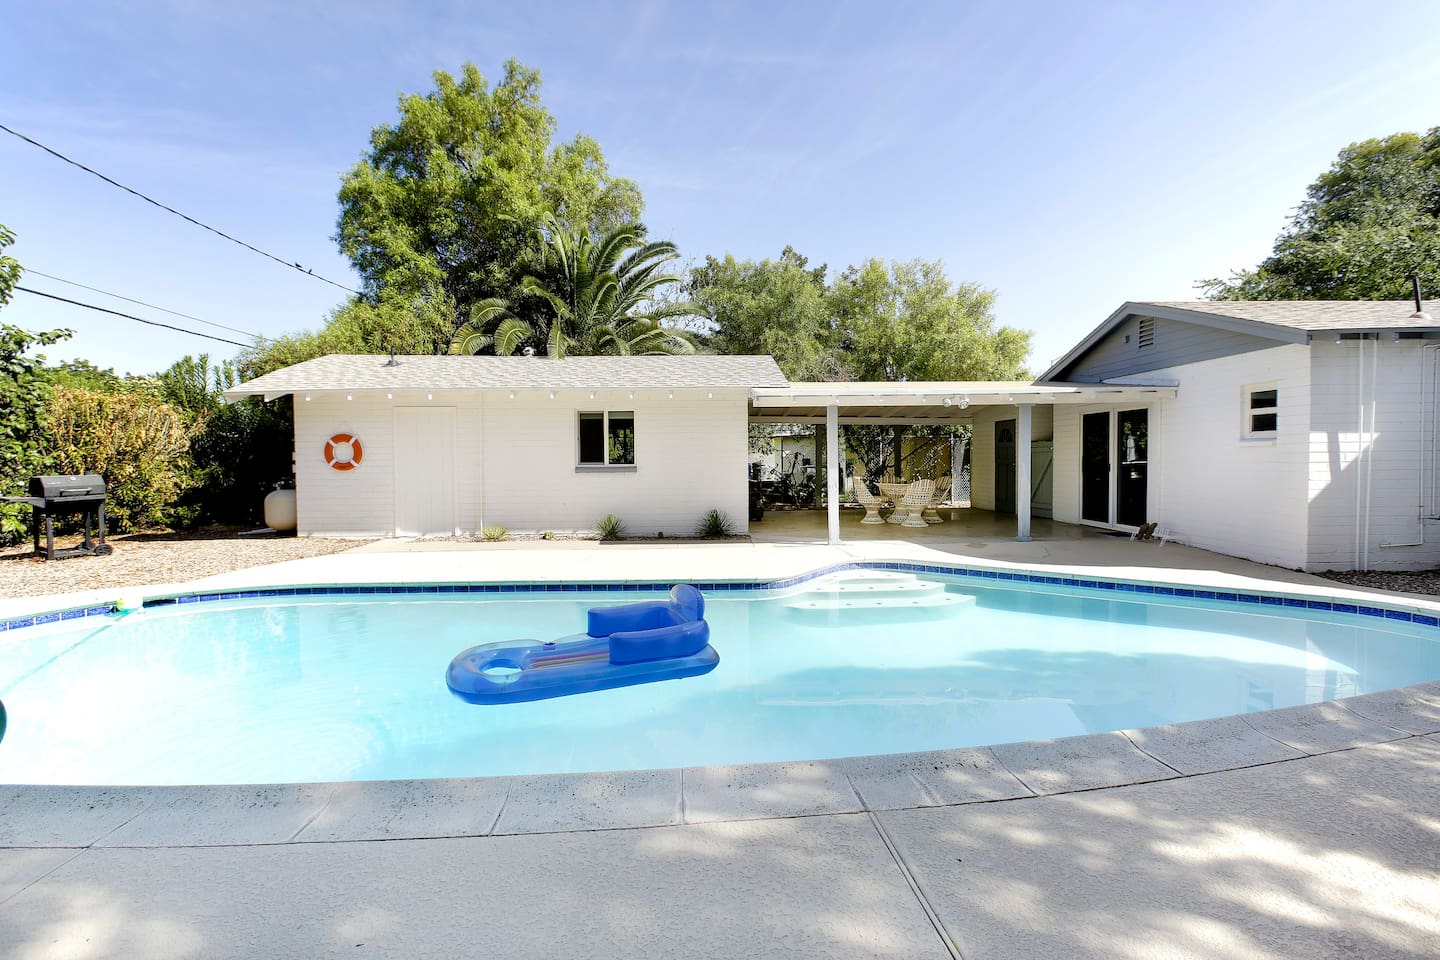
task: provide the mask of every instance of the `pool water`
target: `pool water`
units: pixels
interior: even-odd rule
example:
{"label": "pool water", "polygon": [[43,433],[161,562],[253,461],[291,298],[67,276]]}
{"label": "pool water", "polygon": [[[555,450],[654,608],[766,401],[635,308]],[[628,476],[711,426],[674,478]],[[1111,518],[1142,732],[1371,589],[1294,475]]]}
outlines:
{"label": "pool water", "polygon": [[1128,594],[1033,584],[980,586],[968,581],[945,586],[976,601],[939,607],[820,610],[795,609],[796,594],[730,594],[708,599],[707,614],[720,665],[708,675],[529,703],[474,707],[450,695],[443,676],[453,654],[474,644],[520,638],[552,639],[582,631],[587,608],[648,596],[574,593],[496,598],[269,598],[164,607],[0,634],[0,692],[11,718],[0,752],[0,782],[91,784],[247,783],[479,776],[762,762],[927,750],[1082,734],[1250,712],[1360,694],[1440,678],[1440,645],[1435,628],[1356,615]]}

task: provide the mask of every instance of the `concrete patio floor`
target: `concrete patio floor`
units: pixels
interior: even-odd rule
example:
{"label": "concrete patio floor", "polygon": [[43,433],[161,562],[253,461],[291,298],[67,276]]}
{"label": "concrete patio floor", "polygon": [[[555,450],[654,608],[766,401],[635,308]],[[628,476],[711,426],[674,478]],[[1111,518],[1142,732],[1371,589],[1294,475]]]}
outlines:
{"label": "concrete patio floor", "polygon": [[[1177,957],[1184,958],[1435,957],[1440,923],[1440,682],[1348,700],[1179,725],[1035,743],[836,761],[476,780],[178,788],[0,787],[0,958],[181,957],[642,957]],[[1377,595],[1176,545],[1140,544],[1071,527],[1025,545],[960,524],[917,531],[925,540],[872,539],[852,520],[838,548],[805,541],[799,513],[789,541],[783,523],[757,530],[753,544],[492,544],[380,542],[348,553],[231,573],[187,587],[463,579],[769,579],[852,559],[914,559],[1083,571],[1106,576],[1282,590],[1297,595]]]}

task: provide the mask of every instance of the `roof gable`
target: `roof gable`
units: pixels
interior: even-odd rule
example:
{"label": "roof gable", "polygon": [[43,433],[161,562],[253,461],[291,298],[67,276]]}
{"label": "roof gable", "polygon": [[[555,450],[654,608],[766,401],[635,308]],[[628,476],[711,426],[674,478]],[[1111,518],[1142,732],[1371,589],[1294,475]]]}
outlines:
{"label": "roof gable", "polygon": [[1314,333],[1348,333],[1398,331],[1425,332],[1440,331],[1440,325],[1428,316],[1416,316],[1413,304],[1407,301],[1142,301],[1125,303],[1038,378],[1037,383],[1064,380],[1117,330],[1137,317],[1150,317],[1235,334],[1247,339],[1234,341],[1235,352],[1256,348],[1251,337],[1272,345],[1289,343],[1306,344]]}

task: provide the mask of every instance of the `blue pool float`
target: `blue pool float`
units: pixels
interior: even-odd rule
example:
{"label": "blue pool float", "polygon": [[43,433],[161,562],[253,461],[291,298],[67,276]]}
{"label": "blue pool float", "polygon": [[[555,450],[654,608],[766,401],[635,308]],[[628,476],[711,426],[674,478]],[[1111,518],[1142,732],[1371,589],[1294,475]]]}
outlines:
{"label": "blue pool float", "polygon": [[702,593],[692,586],[683,583],[670,589],[670,599],[589,609],[586,633],[551,642],[527,641],[504,641],[474,646],[455,656],[447,671],[447,684],[454,694],[470,703],[484,704],[522,702],[709,673],[719,663],[718,653],[710,646]]}

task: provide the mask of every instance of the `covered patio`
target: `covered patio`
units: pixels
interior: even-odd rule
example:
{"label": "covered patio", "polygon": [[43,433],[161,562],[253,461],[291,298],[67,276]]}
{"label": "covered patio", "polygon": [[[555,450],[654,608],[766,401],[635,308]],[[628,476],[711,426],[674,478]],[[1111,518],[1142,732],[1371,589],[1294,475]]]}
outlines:
{"label": "covered patio", "polygon": [[[972,426],[971,488],[992,494],[995,510],[944,511],[946,520],[964,525],[947,531],[948,522],[926,530],[875,525],[874,533],[855,520],[844,525],[843,539],[1007,537],[1023,542],[1037,535],[1048,540],[1098,535],[1115,524],[1078,526],[1034,517],[1032,462],[1034,444],[1054,440],[1054,407],[1075,404],[1106,410],[1146,404],[1177,393],[1173,385],[1039,384],[1027,382],[814,382],[751,389],[750,424],[815,424],[824,442],[817,438],[817,479],[825,482],[825,542],[842,543],[841,477],[843,429],[848,426]],[[758,538],[779,537],[801,539],[807,525],[798,518],[766,527],[761,520],[751,531]],[[1067,491],[1078,486],[1078,465],[1055,461],[1056,481]],[[994,444],[985,432],[999,425]]]}

